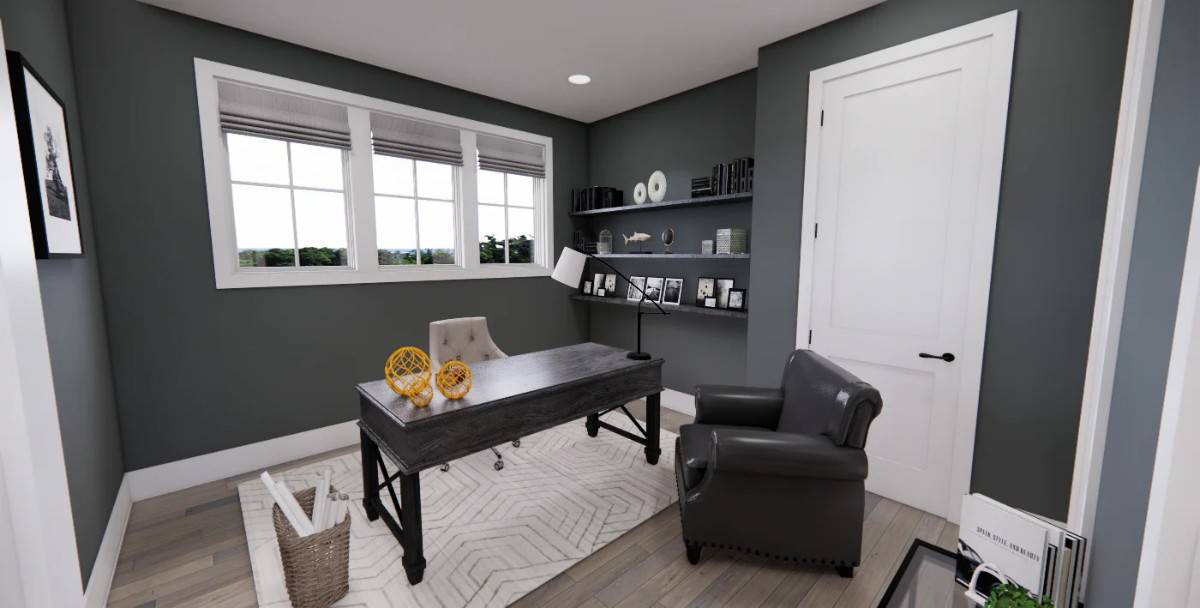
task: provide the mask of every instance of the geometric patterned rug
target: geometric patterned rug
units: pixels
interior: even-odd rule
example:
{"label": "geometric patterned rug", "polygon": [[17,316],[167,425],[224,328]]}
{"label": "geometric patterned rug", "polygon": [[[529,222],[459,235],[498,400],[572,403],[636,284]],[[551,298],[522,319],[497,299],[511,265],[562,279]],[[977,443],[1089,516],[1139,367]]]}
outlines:
{"label": "geometric patterned rug", "polygon": [[[447,473],[435,468],[421,472],[422,512],[427,566],[422,584],[410,586],[401,564],[402,549],[381,520],[368,522],[362,509],[361,459],[358,451],[273,476],[295,491],[314,485],[325,470],[331,471],[333,486],[352,498],[349,594],[334,606],[391,607],[484,607],[508,605],[676,501],[673,467],[675,434],[661,431],[662,454],[656,467],[646,463],[642,446],[601,428],[598,438],[588,437],[581,419],[521,439],[521,448],[501,447],[506,466],[500,471],[493,470],[494,456],[488,450],[455,460]],[[238,486],[259,606],[267,608],[290,607],[270,515],[271,498],[257,478]],[[604,420],[631,431],[633,427],[618,411]]]}

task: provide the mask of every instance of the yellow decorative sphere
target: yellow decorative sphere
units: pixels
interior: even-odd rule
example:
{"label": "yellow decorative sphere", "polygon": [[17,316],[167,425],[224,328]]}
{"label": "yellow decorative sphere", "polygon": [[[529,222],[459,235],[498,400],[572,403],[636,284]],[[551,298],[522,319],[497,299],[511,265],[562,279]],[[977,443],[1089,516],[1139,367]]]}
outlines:
{"label": "yellow decorative sphere", "polygon": [[457,360],[452,360],[443,364],[436,376],[436,382],[439,390],[445,398],[453,400],[462,398],[468,394],[472,386],[472,376],[469,366],[464,362]]}
{"label": "yellow decorative sphere", "polygon": [[432,384],[427,382],[424,389],[419,392],[409,396],[409,399],[413,406],[419,408],[427,407],[431,402],[434,394]]}
{"label": "yellow decorative sphere", "polygon": [[429,386],[432,373],[432,364],[427,354],[419,348],[409,346],[396,349],[389,357],[385,365],[385,380],[389,387],[398,394],[404,396],[411,396],[419,393]]}

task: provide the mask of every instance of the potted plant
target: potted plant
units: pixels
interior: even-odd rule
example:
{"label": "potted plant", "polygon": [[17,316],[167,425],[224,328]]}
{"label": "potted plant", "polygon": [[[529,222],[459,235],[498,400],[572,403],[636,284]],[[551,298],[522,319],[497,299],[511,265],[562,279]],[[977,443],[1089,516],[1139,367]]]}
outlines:
{"label": "potted plant", "polygon": [[1010,582],[993,587],[986,600],[985,608],[1053,608],[1053,604],[1046,599],[1033,599],[1022,586]]}

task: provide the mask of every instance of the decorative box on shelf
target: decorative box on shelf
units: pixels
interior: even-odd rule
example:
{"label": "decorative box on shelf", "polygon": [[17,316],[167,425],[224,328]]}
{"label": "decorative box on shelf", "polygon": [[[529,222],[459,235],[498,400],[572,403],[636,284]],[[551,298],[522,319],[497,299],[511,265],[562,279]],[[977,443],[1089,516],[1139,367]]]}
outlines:
{"label": "decorative box on shelf", "polygon": [[715,249],[715,254],[739,254],[746,253],[747,243],[746,230],[738,228],[729,228],[725,229],[718,229],[716,237]]}

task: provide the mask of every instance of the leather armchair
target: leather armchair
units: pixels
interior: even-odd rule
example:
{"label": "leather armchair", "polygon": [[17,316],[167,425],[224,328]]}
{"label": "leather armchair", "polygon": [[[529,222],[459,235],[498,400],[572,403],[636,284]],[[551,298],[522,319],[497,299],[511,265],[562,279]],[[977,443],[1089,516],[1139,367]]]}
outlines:
{"label": "leather armchair", "polygon": [[773,558],[834,566],[842,576],[853,577],[853,568],[860,565],[865,496],[864,481],[869,473],[864,447],[871,422],[880,414],[882,402],[877,390],[827,359],[806,349],[791,353],[778,389],[707,385],[696,387],[696,423],[682,426],[676,445],[676,472],[683,537],[690,563],[697,564],[703,547],[730,548]]}

